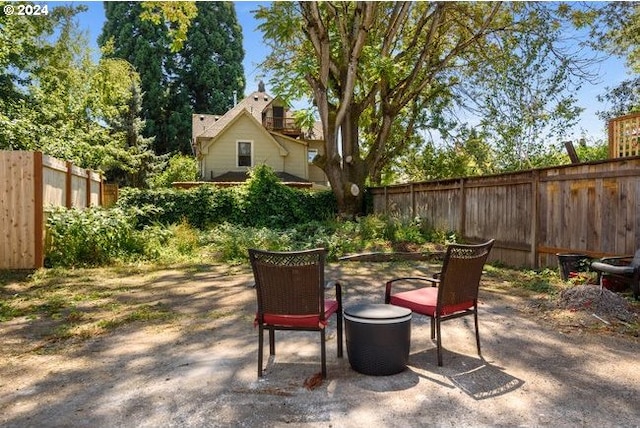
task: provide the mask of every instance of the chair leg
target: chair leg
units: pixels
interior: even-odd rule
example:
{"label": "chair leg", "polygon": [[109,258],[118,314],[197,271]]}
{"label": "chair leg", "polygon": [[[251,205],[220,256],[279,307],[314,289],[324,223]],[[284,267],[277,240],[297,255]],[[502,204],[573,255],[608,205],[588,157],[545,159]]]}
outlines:
{"label": "chair leg", "polygon": [[270,351],[270,355],[275,355],[275,331],[273,328],[269,328],[269,341]]}
{"label": "chair leg", "polygon": [[263,335],[264,331],[261,323],[259,326],[259,339],[258,360],[258,377],[262,377],[263,372],[262,368],[263,364]]}
{"label": "chair leg", "polygon": [[343,321],[342,314],[338,312],[337,317],[337,341],[338,339],[337,348],[337,354],[338,358],[342,358],[343,356]]}
{"label": "chair leg", "polygon": [[431,337],[432,340],[435,339],[435,319],[434,317],[430,317]]}
{"label": "chair leg", "polygon": [[597,279],[597,281],[600,287],[600,294],[602,294],[603,290],[603,277],[602,273],[598,272]]}
{"label": "chair leg", "polygon": [[477,308],[475,308],[474,315],[474,319],[476,335],[476,339],[478,355],[481,357],[481,349],[479,332],[478,323],[478,317]]}
{"label": "chair leg", "polygon": [[326,350],[325,341],[326,337],[325,333],[325,329],[321,329],[320,331],[321,339],[321,371],[322,377],[324,380],[327,376],[326,369]]}
{"label": "chair leg", "polygon": [[442,360],[442,348],[441,337],[440,318],[435,316],[436,338],[437,350],[437,354],[438,366],[442,366],[443,365]]}

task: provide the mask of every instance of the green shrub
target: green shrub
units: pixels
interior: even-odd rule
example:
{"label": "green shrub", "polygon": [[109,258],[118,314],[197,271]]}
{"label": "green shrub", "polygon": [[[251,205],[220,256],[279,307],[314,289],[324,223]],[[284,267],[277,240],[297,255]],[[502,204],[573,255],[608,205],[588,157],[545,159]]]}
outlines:
{"label": "green shrub", "polygon": [[235,188],[218,188],[205,185],[187,190],[173,189],[162,189],[148,190],[133,188],[123,188],[117,202],[116,206],[134,215],[136,224],[139,229],[155,224],[171,225],[186,221],[194,227],[203,230],[214,224],[226,221],[231,221],[238,217],[238,203]]}
{"label": "green shrub", "polygon": [[201,230],[226,222],[244,226],[277,228],[282,229],[313,220],[324,220],[334,217],[337,210],[337,204],[333,193],[329,191],[315,192],[290,188],[281,183],[271,168],[263,165],[255,168],[250,172],[250,179],[242,186],[235,188],[221,188],[205,185],[186,190],[164,188],[147,190],[123,187],[116,206],[135,215],[136,219],[135,223],[139,229],[157,223],[165,225],[176,224],[184,221]]}
{"label": "green shrub", "polygon": [[106,210],[98,207],[93,207],[82,210],[74,209],[57,208],[48,213],[47,220],[46,260],[48,265],[56,266],[100,265],[109,263],[116,259],[142,253],[143,249],[142,244],[134,232],[134,228],[125,212],[119,209]]}
{"label": "green shrub", "polygon": [[160,173],[155,175],[148,180],[148,183],[151,188],[170,188],[173,182],[190,182],[198,180],[198,167],[197,160],[192,156],[188,156],[179,154],[171,157],[168,162],[168,166]]}
{"label": "green shrub", "polygon": [[272,169],[265,165],[260,165],[250,170],[250,177],[244,187],[242,194],[242,208],[243,218],[241,223],[248,226],[278,228],[285,228],[294,224],[309,220],[303,203],[305,198],[300,198],[299,192],[281,183]]}

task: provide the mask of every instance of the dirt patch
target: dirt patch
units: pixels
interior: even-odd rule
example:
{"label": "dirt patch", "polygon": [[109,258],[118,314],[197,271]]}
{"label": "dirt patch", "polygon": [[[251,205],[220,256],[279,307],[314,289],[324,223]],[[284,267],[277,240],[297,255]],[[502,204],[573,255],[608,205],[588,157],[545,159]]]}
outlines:
{"label": "dirt patch", "polygon": [[558,307],[574,311],[583,311],[591,314],[602,322],[614,323],[617,321],[622,321],[628,323],[638,322],[638,315],[634,312],[630,303],[619,295],[607,289],[594,284],[580,284],[562,291],[558,300]]}

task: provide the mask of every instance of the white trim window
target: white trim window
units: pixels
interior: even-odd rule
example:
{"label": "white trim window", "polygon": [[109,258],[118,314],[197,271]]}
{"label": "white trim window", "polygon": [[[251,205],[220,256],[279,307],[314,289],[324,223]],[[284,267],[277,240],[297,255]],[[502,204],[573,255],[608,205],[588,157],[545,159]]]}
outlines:
{"label": "white trim window", "polygon": [[253,158],[252,153],[252,142],[248,141],[237,141],[237,167],[251,167]]}

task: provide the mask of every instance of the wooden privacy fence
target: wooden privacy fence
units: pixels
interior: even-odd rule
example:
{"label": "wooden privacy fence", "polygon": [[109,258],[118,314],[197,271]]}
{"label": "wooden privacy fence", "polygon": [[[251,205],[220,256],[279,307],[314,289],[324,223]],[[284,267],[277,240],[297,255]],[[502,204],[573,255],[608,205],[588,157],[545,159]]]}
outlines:
{"label": "wooden privacy fence", "polygon": [[102,176],[94,171],[78,168],[69,162],[63,161],[44,155],[40,152],[14,151],[0,151],[0,225],[0,269],[30,269],[42,267],[44,260],[44,232],[46,208],[59,206],[81,208],[102,204]]}
{"label": "wooden privacy fence", "polygon": [[463,240],[473,242],[496,238],[490,259],[514,266],[539,267],[557,266],[556,253],[580,253],[595,257],[632,254],[640,247],[640,157],[634,157],[489,176],[426,182],[372,188],[374,212],[407,218],[419,217],[437,230],[455,231]]}

